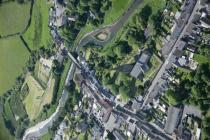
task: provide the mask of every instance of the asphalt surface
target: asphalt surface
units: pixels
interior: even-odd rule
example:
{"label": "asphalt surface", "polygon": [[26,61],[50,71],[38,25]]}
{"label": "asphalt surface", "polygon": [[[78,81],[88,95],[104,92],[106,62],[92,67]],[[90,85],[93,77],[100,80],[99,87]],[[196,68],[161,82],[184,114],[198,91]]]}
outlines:
{"label": "asphalt surface", "polygon": [[48,128],[52,127],[54,120],[55,122],[58,118],[60,113],[60,109],[64,106],[68,98],[68,93],[64,90],[63,89],[62,95],[59,101],[59,104],[56,110],[50,117],[51,118],[46,119],[46,120],[41,122],[30,128],[25,131],[23,138],[23,140],[26,140],[37,139],[41,136],[47,133],[48,132]]}
{"label": "asphalt surface", "polygon": [[154,126],[154,124],[152,124],[146,121],[144,116],[143,116],[140,114],[136,114],[127,110],[124,108],[120,106],[117,106],[114,111],[120,113],[126,114],[127,115],[131,118],[135,120],[136,120],[136,124],[139,129],[145,131],[147,130],[147,132],[150,136],[154,136],[153,137],[152,139],[156,140],[157,139],[172,140],[172,137],[166,134],[163,129],[161,129],[158,127]]}
{"label": "asphalt surface", "polygon": [[[61,98],[59,99],[59,103],[57,107],[55,112],[47,119],[26,130],[23,137],[23,140],[26,140],[37,139],[41,136],[47,133],[49,128],[52,127],[54,121],[56,121],[60,113],[60,109],[63,108],[68,98],[68,91],[67,93],[64,89],[62,92]],[[65,85],[69,85],[70,84],[69,81],[71,81],[73,79],[75,68],[76,70],[76,66],[75,65],[71,65],[70,70],[69,68],[68,74],[65,81]]]}
{"label": "asphalt surface", "polygon": [[154,89],[155,91],[155,86],[158,84],[161,79],[161,77],[166,70],[166,69],[170,64],[171,66],[171,64],[173,57],[173,53],[175,52],[176,48],[176,47],[179,43],[179,42],[185,33],[187,28],[192,21],[195,14],[197,10],[198,9],[200,8],[199,1],[199,0],[196,3],[187,23],[184,27],[184,28],[180,34],[180,36],[178,36],[178,38],[174,45],[172,46],[172,50],[170,52],[167,56],[165,61],[161,67],[155,78],[153,79],[152,83],[148,89],[147,94],[144,99],[144,101],[142,107],[142,108],[147,104],[152,101],[152,99],[156,96],[157,92],[153,92]]}
{"label": "asphalt surface", "polygon": [[[78,45],[76,50],[78,51],[80,47],[81,47],[91,42],[97,45],[104,45],[110,41],[116,34],[119,29],[125,24],[128,19],[134,12],[143,1],[144,0],[134,0],[134,1],[127,10],[120,18],[118,21],[113,24],[94,31],[87,34],[81,39]],[[67,100],[68,96],[68,93],[64,90],[63,89],[62,95],[59,101],[59,104],[55,112],[47,119],[46,120],[39,123],[32,127],[27,129],[24,134],[23,139],[24,140],[38,139],[41,136],[47,133],[49,128],[52,126],[54,121],[57,120],[58,116],[59,116],[60,110],[65,104]],[[94,38],[95,35],[99,33],[105,31],[103,30],[108,30],[110,34],[109,39],[108,39],[105,41],[100,41]],[[68,85],[70,80],[74,79],[73,78],[74,72],[76,68],[76,65],[73,63],[70,68],[68,74],[66,78],[65,84]]]}

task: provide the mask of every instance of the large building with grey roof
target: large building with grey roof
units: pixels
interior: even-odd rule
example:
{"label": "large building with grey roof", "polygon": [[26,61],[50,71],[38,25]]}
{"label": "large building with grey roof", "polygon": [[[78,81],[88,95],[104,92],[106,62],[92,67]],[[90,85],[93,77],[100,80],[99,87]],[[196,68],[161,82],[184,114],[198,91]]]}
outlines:
{"label": "large building with grey roof", "polygon": [[149,63],[150,58],[150,54],[146,52],[143,52],[140,56],[138,60],[134,66],[130,74],[131,76],[137,79],[137,77],[138,79],[140,75],[142,75],[149,70],[148,61]]}
{"label": "large building with grey roof", "polygon": [[180,109],[172,106],[170,106],[168,110],[167,117],[166,125],[165,126],[164,130],[166,133],[171,135],[174,131],[178,124],[179,120],[181,116],[180,113]]}

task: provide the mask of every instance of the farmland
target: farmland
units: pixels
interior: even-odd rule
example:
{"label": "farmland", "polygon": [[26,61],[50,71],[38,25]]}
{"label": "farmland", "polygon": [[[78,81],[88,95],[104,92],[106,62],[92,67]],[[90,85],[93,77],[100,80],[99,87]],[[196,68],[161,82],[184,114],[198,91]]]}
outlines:
{"label": "farmland", "polygon": [[36,117],[37,114],[38,116],[38,113],[41,101],[41,97],[43,96],[44,92],[44,90],[38,82],[29,74],[28,74],[25,81],[29,88],[29,91],[28,95],[24,101],[24,102],[26,109],[28,115],[31,120]]}
{"label": "farmland", "polygon": [[44,46],[44,47],[48,46],[51,42],[50,29],[49,31],[48,22],[48,12],[50,5],[46,3],[48,2],[45,0],[36,0],[34,3],[32,16],[31,23],[30,27],[28,29],[24,35],[24,37],[30,48],[33,50],[37,49]]}
{"label": "farmland", "polygon": [[50,80],[50,86],[49,86],[45,89],[34,79],[32,75],[28,74],[26,78],[26,80],[25,84],[27,84],[29,88],[29,92],[28,95],[24,101],[25,107],[30,119],[31,120],[35,119],[39,114],[43,108],[44,105],[46,104],[50,104],[52,99],[54,89],[55,81],[51,76]]}
{"label": "farmland", "polygon": [[0,34],[1,36],[5,36],[11,34],[18,33],[16,32],[21,32],[24,30],[28,23],[29,17],[30,19],[30,14],[29,14],[31,3],[28,1],[25,2],[25,3],[21,5],[16,2],[6,2],[0,6],[0,24],[1,22],[0,30]]}
{"label": "farmland", "polygon": [[0,65],[1,69],[0,74],[0,95],[1,95],[13,85],[17,76],[22,72],[22,69],[25,65],[29,57],[29,53],[28,52],[24,47],[24,45],[18,37],[13,37],[11,38],[0,40]]}

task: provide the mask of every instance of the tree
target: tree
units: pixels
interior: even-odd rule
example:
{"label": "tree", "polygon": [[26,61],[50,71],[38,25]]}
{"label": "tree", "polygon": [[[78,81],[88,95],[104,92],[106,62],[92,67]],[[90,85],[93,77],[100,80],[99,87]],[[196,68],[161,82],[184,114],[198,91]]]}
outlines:
{"label": "tree", "polygon": [[177,103],[177,100],[175,95],[175,91],[171,89],[169,89],[166,94],[166,96],[169,102],[169,104],[174,105],[178,104]]}
{"label": "tree", "polygon": [[23,4],[24,2],[24,0],[18,0],[16,1],[20,4]]}
{"label": "tree", "polygon": [[115,84],[111,84],[107,86],[114,95],[117,95],[119,91],[119,86]]}
{"label": "tree", "polygon": [[202,129],[202,133],[205,139],[206,138],[210,138],[210,127],[205,127],[203,128]]}
{"label": "tree", "polygon": [[102,81],[103,85],[107,85],[112,83],[110,82],[112,82],[109,74],[104,75],[102,77]]}
{"label": "tree", "polygon": [[128,99],[126,98],[131,97],[130,94],[130,89],[128,87],[124,86],[120,86],[119,88],[119,92],[123,99]]}
{"label": "tree", "polygon": [[153,15],[151,19],[152,19],[152,23],[155,31],[155,34],[158,35],[162,32],[167,33],[167,32],[162,26],[162,22],[164,18],[163,14],[162,16],[162,11],[159,10],[156,15]]}
{"label": "tree", "polygon": [[210,117],[204,117],[203,121],[202,122],[203,126],[207,127],[210,126]]}
{"label": "tree", "polygon": [[141,20],[143,28],[146,28],[147,26],[148,21],[150,16],[151,16],[152,12],[152,10],[150,6],[148,5],[147,5],[143,8],[142,8],[141,12],[139,14],[139,20]]}
{"label": "tree", "polygon": [[133,27],[129,29],[126,35],[126,37],[128,40],[130,44],[144,44],[146,40],[146,38],[144,34],[144,32],[141,28],[137,28]]}
{"label": "tree", "polygon": [[121,41],[114,47],[114,51],[116,55],[120,58],[128,54],[132,51],[132,47],[130,46],[129,45],[127,41]]}

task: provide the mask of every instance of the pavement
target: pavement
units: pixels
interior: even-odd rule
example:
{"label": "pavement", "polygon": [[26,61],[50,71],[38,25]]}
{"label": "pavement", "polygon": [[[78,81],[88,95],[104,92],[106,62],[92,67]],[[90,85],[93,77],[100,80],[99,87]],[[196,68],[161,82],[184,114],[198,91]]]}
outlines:
{"label": "pavement", "polygon": [[41,136],[47,133],[49,128],[52,127],[53,123],[53,122],[57,120],[59,116],[61,108],[64,107],[66,100],[67,102],[68,96],[68,91],[67,93],[64,89],[61,96],[61,97],[59,101],[59,104],[55,112],[47,119],[26,130],[23,137],[23,140],[37,139]]}
{"label": "pavement", "polygon": [[153,124],[149,122],[146,121],[144,116],[143,116],[140,114],[136,114],[120,106],[117,106],[114,110],[114,112],[122,113],[127,115],[131,118],[135,120],[136,120],[136,125],[138,129],[139,127],[139,129],[144,131],[148,130],[147,132],[151,137],[151,135],[155,137],[152,139],[159,139],[170,140],[174,139],[169,135],[166,134],[163,129],[161,129]]}
{"label": "pavement", "polygon": [[[59,99],[59,103],[56,109],[56,110],[50,117],[43,121],[30,128],[27,129],[24,134],[23,139],[24,140],[37,139],[43,135],[47,133],[49,128],[52,127],[53,123],[53,122],[57,120],[59,116],[61,108],[63,108],[64,107],[66,102],[68,98],[68,91],[67,93],[64,89],[62,92],[61,98]],[[69,81],[71,81],[73,79],[75,68],[76,70],[76,66],[75,65],[71,65],[70,70],[69,68],[68,74],[65,81],[65,85],[69,85],[70,84]]]}
{"label": "pavement", "polygon": [[[200,8],[199,1],[200,0],[197,0],[197,1],[189,18],[187,21],[187,24],[185,24],[183,29],[182,31],[175,42],[172,47],[172,50],[166,54],[165,53],[166,58],[164,63],[162,65],[156,76],[153,80],[151,85],[150,86],[147,91],[147,95],[144,97],[144,101],[142,107],[143,109],[144,107],[144,106],[151,102],[154,97],[159,93],[157,92],[152,92],[155,90],[155,86],[160,82],[161,78],[161,77],[168,67],[170,67],[171,64],[172,66],[173,59],[172,61],[173,57],[173,53],[175,52],[176,48],[179,43],[179,42],[184,35],[187,29],[187,28],[192,21],[197,10],[198,9]],[[174,39],[171,41],[174,42]]]}
{"label": "pavement", "polygon": [[[80,41],[78,45],[76,50],[79,51],[80,48],[88,43],[92,42],[96,44],[97,45],[104,45],[110,41],[115,35],[120,28],[125,24],[128,19],[134,12],[143,1],[144,0],[134,0],[134,1],[127,10],[120,18],[118,21],[111,25],[106,26],[102,28],[91,32],[85,35]],[[54,121],[57,120],[58,116],[59,116],[60,110],[65,104],[67,100],[68,96],[68,93],[64,90],[63,89],[62,95],[59,101],[59,104],[55,112],[47,119],[46,120],[39,123],[32,127],[27,129],[24,134],[23,139],[24,140],[37,139],[41,136],[47,133],[49,128],[52,126]],[[104,31],[104,30],[108,30],[110,34],[110,36],[108,40],[104,41],[100,41],[94,38],[95,35]],[[70,80],[74,79],[73,78],[74,72],[76,68],[76,64],[72,63],[65,81],[65,84],[68,85]]]}

